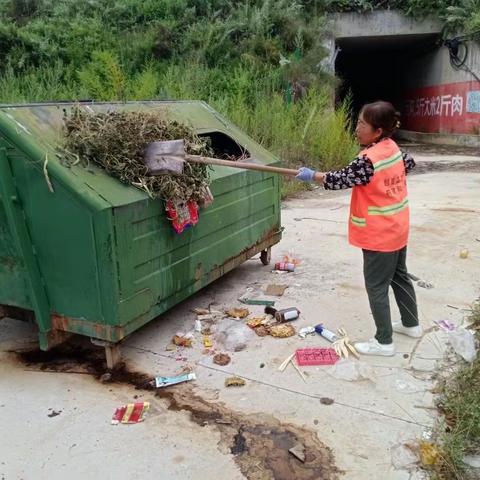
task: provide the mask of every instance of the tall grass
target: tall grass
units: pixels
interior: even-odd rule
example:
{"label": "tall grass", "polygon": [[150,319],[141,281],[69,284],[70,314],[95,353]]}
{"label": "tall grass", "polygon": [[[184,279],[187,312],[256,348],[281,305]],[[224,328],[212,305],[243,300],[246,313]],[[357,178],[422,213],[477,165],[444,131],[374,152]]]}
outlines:
{"label": "tall grass", "polygon": [[332,108],[333,101],[333,91],[330,86],[310,89],[305,97],[294,103],[286,100],[279,87],[280,78],[268,71],[262,73],[253,72],[246,67],[236,69],[230,73],[227,84],[222,86],[222,79],[211,78],[212,70],[199,66],[182,67],[177,65],[166,70],[159,80],[163,94],[168,98],[177,99],[203,99],[232,121],[265,147],[275,153],[287,164],[292,166],[309,165],[317,169],[329,169],[341,167],[354,157],[358,149],[351,132],[351,124],[348,102],[336,109]]}
{"label": "tall grass", "polygon": [[151,99],[200,99],[207,102],[264,146],[280,157],[285,164],[294,167],[305,165],[324,170],[340,167],[353,158],[357,148],[351,134],[348,103],[333,110],[332,88],[327,85],[323,87],[312,87],[304,97],[295,102],[289,102],[286,98],[281,72],[278,68],[238,65],[230,70],[209,68],[201,64],[182,64],[151,62],[133,76],[124,71],[116,58],[106,51],[93,55],[93,61],[77,72],[70,73],[60,63],[51,68],[41,67],[16,74],[12,68],[7,68],[0,78],[0,101],[6,103],[32,101],[94,99],[98,100]]}

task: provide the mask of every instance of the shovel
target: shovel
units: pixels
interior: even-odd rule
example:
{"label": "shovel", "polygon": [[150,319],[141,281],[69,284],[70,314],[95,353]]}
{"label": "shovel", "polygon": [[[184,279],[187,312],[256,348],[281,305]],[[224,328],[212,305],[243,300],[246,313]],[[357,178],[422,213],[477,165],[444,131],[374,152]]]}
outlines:
{"label": "shovel", "polygon": [[145,150],[144,161],[149,171],[149,175],[175,174],[180,175],[183,171],[185,161],[210,165],[218,165],[236,168],[266,172],[276,173],[288,176],[296,176],[299,170],[269,166],[256,163],[231,161],[196,155],[190,155],[185,152],[185,147],[184,140],[171,140],[169,141],[159,141],[150,143]]}

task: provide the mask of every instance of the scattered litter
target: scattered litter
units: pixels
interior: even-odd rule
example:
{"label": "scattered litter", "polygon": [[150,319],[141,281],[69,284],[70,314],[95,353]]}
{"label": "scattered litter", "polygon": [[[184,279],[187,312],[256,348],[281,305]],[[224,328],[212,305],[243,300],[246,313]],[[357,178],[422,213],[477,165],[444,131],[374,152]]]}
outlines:
{"label": "scattered litter", "polygon": [[330,398],[326,397],[322,397],[321,399],[320,397],[320,403],[324,405],[332,405],[334,402],[334,400]]}
{"label": "scattered litter", "polygon": [[57,416],[61,414],[62,412],[62,410],[56,411],[52,409],[50,409],[51,411],[47,416],[50,418],[52,418]]}
{"label": "scattered litter", "polygon": [[250,287],[248,287],[243,295],[241,295],[238,299],[238,301],[244,304],[251,305],[272,306],[276,303],[275,302],[271,300],[250,298],[254,293],[255,292],[254,288]]}
{"label": "scattered litter", "polygon": [[440,457],[440,452],[437,446],[430,442],[424,441],[419,442],[419,452],[420,460],[423,466],[432,466],[436,464]]}
{"label": "scattered litter", "polygon": [[247,305],[262,306],[273,306],[275,305],[275,301],[270,300],[258,299],[242,298],[237,299],[242,303]]}
{"label": "scattered litter", "polygon": [[341,380],[348,381],[360,381],[367,380],[374,381],[374,372],[372,368],[367,364],[362,361],[358,361],[349,359],[341,359],[332,367],[329,373],[336,378]]}
{"label": "scattered litter", "polygon": [[277,271],[294,272],[295,270],[295,265],[294,263],[282,262],[278,262],[277,264],[276,262],[274,269]]}
{"label": "scattered litter", "polygon": [[427,281],[425,281],[413,274],[409,273],[408,272],[408,276],[412,281],[416,282],[419,287],[429,289],[434,288],[434,285],[431,283]]}
{"label": "scattered litter", "polygon": [[304,374],[303,373],[295,363],[293,360],[293,356],[290,360],[290,362],[297,372],[301,377],[304,382],[306,383],[306,379]]}
{"label": "scattered litter", "polygon": [[169,344],[168,344],[165,349],[167,351],[175,351],[177,350],[177,346],[173,343]]}
{"label": "scattered litter", "polygon": [[269,285],[268,285],[265,291],[266,295],[282,297],[285,292],[285,291],[288,287],[288,285],[283,285],[271,284]]}
{"label": "scattered litter", "polygon": [[266,316],[264,315],[265,316],[250,318],[246,323],[250,328],[254,329],[262,325],[265,320]]}
{"label": "scattered litter", "polygon": [[261,325],[253,330],[255,332],[257,336],[262,337],[269,335],[269,328],[263,325]]}
{"label": "scattered litter", "polygon": [[284,255],[283,260],[284,263],[291,263],[295,265],[296,266],[300,265],[301,261],[297,259],[288,255]]}
{"label": "scattered litter", "polygon": [[107,372],[100,376],[99,381],[102,383],[106,383],[110,382],[112,378],[112,374],[109,372]]}
{"label": "scattered litter", "polygon": [[322,336],[332,343],[338,340],[338,339],[337,335],[323,326],[323,324],[319,324],[315,326],[315,330],[318,334]]}
{"label": "scattered litter", "polygon": [[182,334],[178,334],[173,337],[172,342],[173,340],[174,345],[178,346],[187,347],[192,347],[192,339]]}
{"label": "scattered litter", "polygon": [[211,340],[208,335],[204,335],[203,339],[203,343],[205,348],[211,348],[213,345]]}
{"label": "scattered litter", "polygon": [[195,331],[200,333],[202,330],[202,324],[201,320],[197,319],[196,321],[195,319]]}
{"label": "scattered litter", "polygon": [[315,334],[315,327],[310,326],[308,327],[303,327],[300,329],[298,334],[300,338],[305,339],[307,335]]}
{"label": "scattered litter", "polygon": [[467,465],[471,467],[476,469],[480,469],[480,455],[468,455],[463,458],[463,462]]}
{"label": "scattered litter", "polygon": [[435,286],[431,283],[423,280],[419,280],[417,283],[418,286],[422,288],[429,289],[435,288],[433,287]]}
{"label": "scattered litter", "polygon": [[288,365],[292,360],[295,355],[295,352],[294,352],[285,359],[279,367],[278,370],[282,372],[283,372]]}
{"label": "scattered litter", "polygon": [[[422,439],[425,440],[429,440],[431,439],[433,434],[432,430],[429,429],[422,432]],[[431,407],[434,408],[436,407]]]}
{"label": "scattered litter", "polygon": [[333,346],[338,356],[341,357],[348,358],[350,352],[358,359],[360,358],[355,348],[351,343],[346,331],[344,328],[339,328],[338,332],[340,336],[333,344]]}
{"label": "scattered litter", "polygon": [[472,332],[462,327],[461,327],[453,331],[449,332],[449,339],[454,351],[466,361],[469,362],[473,362],[476,357],[475,338]]}
{"label": "scattered litter", "polygon": [[233,351],[237,352],[245,349],[249,342],[255,338],[254,332],[244,324],[230,319],[225,319],[216,329],[216,341],[222,345],[226,351]]}
{"label": "scattered litter", "polygon": [[173,377],[167,377],[159,376],[155,377],[155,382],[156,388],[160,388],[181,383],[192,380],[196,380],[196,376],[195,373],[188,373],[180,375]]}
{"label": "scattered litter", "polygon": [[244,379],[240,377],[229,377],[225,379],[225,386],[228,387],[240,387],[245,385],[246,383]]}
{"label": "scattered litter", "polygon": [[283,324],[279,325],[274,325],[270,327],[269,328],[269,332],[271,336],[278,338],[286,338],[295,335],[295,329],[292,325],[288,324]]}
{"label": "scattered litter", "polygon": [[290,321],[295,320],[299,318],[301,312],[295,307],[292,307],[288,308],[276,311],[275,315],[274,315],[276,320],[281,323]]}
{"label": "scattered litter", "polygon": [[281,323],[293,320],[299,318],[301,312],[295,307],[292,307],[280,310],[275,309],[267,306],[265,309],[265,313],[274,317],[277,321]]}
{"label": "scattered litter", "polygon": [[289,452],[299,460],[303,463],[305,462],[306,458],[305,450],[305,446],[301,443],[297,443],[295,446],[289,449]]}
{"label": "scattered litter", "polygon": [[305,349],[297,349],[296,354],[297,365],[301,366],[326,365],[334,365],[339,359],[339,357],[333,348],[307,348]]}
{"label": "scattered litter", "polygon": [[144,419],[144,417],[150,406],[150,402],[139,402],[137,403],[130,403],[116,409],[111,422],[114,425],[121,423],[124,424],[130,424],[142,422]]}
{"label": "scattered litter", "polygon": [[211,312],[210,311],[209,309],[199,308],[194,308],[192,311],[198,315],[207,315]]}
{"label": "scattered litter", "polygon": [[203,327],[201,331],[201,334],[205,336],[208,336],[212,334],[212,331],[210,327]]}
{"label": "scattered litter", "polygon": [[462,249],[460,252],[459,257],[462,259],[467,259],[469,255],[469,250],[467,249]]}
{"label": "scattered litter", "polygon": [[216,364],[221,366],[225,366],[229,364],[231,360],[230,356],[228,354],[220,353],[218,354],[216,354],[213,358],[213,362]]}
{"label": "scattered litter", "polygon": [[262,362],[259,367],[262,368],[266,367],[265,366],[264,362],[263,364]]}
{"label": "scattered litter", "polygon": [[439,326],[437,327],[439,327],[446,332],[451,332],[456,329],[456,328],[455,324],[454,324],[448,320],[436,320],[433,322]]}
{"label": "scattered litter", "polygon": [[250,313],[248,309],[244,308],[233,308],[228,310],[227,309],[226,313],[229,317],[241,319],[246,318]]}
{"label": "scattered litter", "polygon": [[413,443],[404,443],[396,445],[392,448],[391,452],[392,466],[397,470],[408,470],[412,469],[416,467],[419,460],[417,452],[417,446]]}

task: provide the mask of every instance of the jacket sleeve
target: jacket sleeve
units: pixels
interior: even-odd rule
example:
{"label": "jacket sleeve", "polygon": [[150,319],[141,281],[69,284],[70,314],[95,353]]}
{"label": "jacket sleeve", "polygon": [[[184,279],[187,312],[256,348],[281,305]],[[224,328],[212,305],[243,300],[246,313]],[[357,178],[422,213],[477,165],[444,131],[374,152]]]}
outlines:
{"label": "jacket sleeve", "polygon": [[327,172],[325,177],[324,188],[328,190],[337,190],[351,188],[357,185],[367,185],[370,181],[374,173],[373,165],[370,159],[365,155],[356,158],[348,165],[340,170]]}

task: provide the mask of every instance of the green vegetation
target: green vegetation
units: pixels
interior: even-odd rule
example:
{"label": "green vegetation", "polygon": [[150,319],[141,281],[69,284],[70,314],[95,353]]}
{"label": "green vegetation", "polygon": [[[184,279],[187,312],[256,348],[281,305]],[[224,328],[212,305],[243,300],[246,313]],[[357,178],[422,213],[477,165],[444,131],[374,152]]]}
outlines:
{"label": "green vegetation", "polygon": [[332,77],[322,71],[320,64],[326,53],[321,43],[325,29],[324,9],[316,1],[264,0],[233,2],[229,0],[120,0],[0,0],[0,74],[0,102],[46,101],[51,100],[201,99],[206,101],[291,165],[309,164],[317,168],[329,168],[345,164],[357,151],[349,129],[348,105],[341,106],[336,112],[332,107]]}
{"label": "green vegetation", "polygon": [[327,27],[325,17],[329,11],[366,10],[381,8],[396,8],[416,18],[433,13],[452,26],[472,29],[479,20],[479,0],[301,0],[148,0],[141,2],[134,0],[0,0],[0,102],[95,99],[101,100],[148,99],[201,99],[206,101],[291,165],[297,166],[302,163],[325,169],[342,166],[356,153],[356,147],[348,128],[350,122],[347,103],[334,112],[332,108],[332,87],[336,81],[321,66],[326,54],[322,41]]}
{"label": "green vegetation", "polygon": [[[441,403],[441,410],[445,420],[442,430],[439,434],[439,442],[442,454],[440,464],[435,466],[433,475],[436,480],[463,480],[477,478],[472,472],[468,473],[468,468],[463,462],[464,456],[468,454],[478,455],[480,451],[480,359],[478,355],[475,361],[462,367],[455,375],[453,379],[449,379],[443,390],[443,397]],[[480,304],[476,303],[470,319],[473,323],[473,327],[477,332],[479,338],[480,326]]]}

